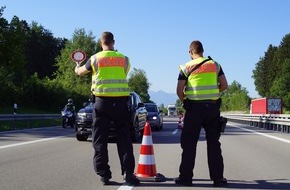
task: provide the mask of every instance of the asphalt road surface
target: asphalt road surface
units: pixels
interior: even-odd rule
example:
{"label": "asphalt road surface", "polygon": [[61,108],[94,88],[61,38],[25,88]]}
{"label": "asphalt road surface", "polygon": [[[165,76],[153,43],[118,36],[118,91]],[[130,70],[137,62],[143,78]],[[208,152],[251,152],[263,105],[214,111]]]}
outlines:
{"label": "asphalt road surface", "polygon": [[[118,157],[115,142],[109,143],[109,162],[112,172],[112,185],[107,186],[103,186],[100,181],[98,176],[94,173],[92,161],[93,151],[91,144],[91,139],[85,142],[80,142],[75,139],[74,133],[74,129],[64,129],[59,126],[54,127],[6,132],[0,132],[0,190],[92,190],[128,190],[133,189],[152,190],[175,189],[214,189],[212,183],[209,179],[206,150],[206,142],[203,130],[198,144],[197,151],[196,165],[194,172],[193,187],[184,187],[175,185],[172,179],[178,176],[178,172],[181,156],[181,150],[179,142],[180,130],[176,129],[178,118],[164,118],[164,126],[162,131],[152,131],[153,144],[155,161],[157,172],[165,176],[166,181],[162,182],[156,182],[153,180],[142,181],[140,186],[135,187],[124,184],[122,179]],[[222,147],[225,166],[225,176],[228,180],[228,187],[215,189],[290,189],[290,134],[286,134],[269,131],[240,124],[229,122],[227,126],[226,131],[221,138]],[[141,143],[135,143],[134,147],[136,170],[138,166]]]}

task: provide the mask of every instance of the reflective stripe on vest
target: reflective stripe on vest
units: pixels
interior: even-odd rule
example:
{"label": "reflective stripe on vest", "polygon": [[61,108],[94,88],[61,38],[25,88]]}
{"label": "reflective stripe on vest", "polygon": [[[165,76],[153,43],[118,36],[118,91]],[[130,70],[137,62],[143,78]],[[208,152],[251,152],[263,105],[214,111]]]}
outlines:
{"label": "reflective stripe on vest", "polygon": [[216,85],[211,85],[213,86],[199,86],[191,87],[187,87],[186,90],[191,91],[206,90],[215,90],[216,89]]}
{"label": "reflective stripe on vest", "polygon": [[187,98],[191,100],[217,100],[219,96],[218,92],[217,94],[197,94],[199,95],[195,94],[187,94],[186,97]]}
{"label": "reflective stripe on vest", "polygon": [[219,98],[219,93],[217,77],[218,77],[219,65],[213,61],[211,60],[206,62],[197,69],[195,70],[191,73],[188,72],[192,70],[193,66],[194,67],[201,62],[207,58],[199,58],[199,59],[188,62],[184,67],[182,66],[180,67],[185,76],[189,77],[188,78],[187,84],[185,90],[185,94],[186,98],[193,100],[215,100]]}
{"label": "reflective stripe on vest", "polygon": [[103,51],[98,53],[91,57],[92,73],[92,85],[91,89],[94,95],[99,96],[114,97],[125,96],[129,96],[130,92],[126,78],[130,67],[130,63],[128,58],[120,53],[115,51]]}
{"label": "reflective stripe on vest", "polygon": [[111,88],[107,88],[101,89],[103,88],[97,88],[99,89],[95,89],[97,90],[93,92],[100,93],[107,93],[105,94],[112,92],[116,92],[121,93],[119,92],[129,91],[129,88],[116,88],[118,89]]}
{"label": "reflective stripe on vest", "polygon": [[118,83],[123,84],[121,83],[126,84],[127,82],[127,80],[117,80],[111,79],[113,80],[104,80],[100,81],[100,80],[93,81],[93,84],[99,85],[104,84],[109,84]]}

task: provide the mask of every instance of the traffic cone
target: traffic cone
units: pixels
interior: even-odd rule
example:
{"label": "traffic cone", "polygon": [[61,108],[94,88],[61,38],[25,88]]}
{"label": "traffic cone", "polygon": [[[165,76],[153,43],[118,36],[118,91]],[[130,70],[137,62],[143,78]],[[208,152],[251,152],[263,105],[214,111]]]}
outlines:
{"label": "traffic cone", "polygon": [[154,154],[152,137],[150,124],[147,121],[144,128],[144,131],[142,141],[138,166],[137,170],[136,177],[144,181],[153,181],[151,180],[158,182],[165,181],[165,177],[163,175],[156,172],[156,168]]}

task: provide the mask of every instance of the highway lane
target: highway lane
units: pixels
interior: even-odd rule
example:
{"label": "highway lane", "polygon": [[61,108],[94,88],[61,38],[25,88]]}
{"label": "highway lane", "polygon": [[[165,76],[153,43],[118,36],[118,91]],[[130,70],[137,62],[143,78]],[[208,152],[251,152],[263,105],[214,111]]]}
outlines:
{"label": "highway lane", "polygon": [[[163,174],[166,178],[166,182],[142,182],[141,186],[135,187],[130,187],[123,184],[120,172],[120,167],[117,154],[116,146],[113,142],[109,144],[109,148],[110,164],[113,174],[112,178],[113,184],[109,186],[102,186],[92,167],[92,162],[93,148],[92,150],[90,139],[86,142],[80,142],[75,139],[73,129],[63,129],[60,127],[56,127],[0,133],[0,190],[40,190],[44,189],[59,190],[96,189],[100,190],[107,189],[111,190],[148,189],[212,189],[212,183],[209,179],[206,150],[206,143],[203,131],[198,144],[194,182],[193,187],[183,187],[177,186],[172,182],[173,178],[178,176],[178,169],[180,161],[181,149],[179,143],[180,130],[176,131],[177,123],[177,118],[165,118],[164,131],[152,131],[152,135],[154,146],[154,153],[157,172]],[[233,123],[228,123],[226,131],[221,138],[225,167],[225,177],[228,178],[229,184],[227,188],[217,188],[220,189],[290,189],[290,166],[289,162],[290,156],[290,135],[268,131],[239,124]],[[134,144],[135,161],[137,170],[139,159],[140,143]],[[253,134],[252,130],[258,131]]]}
{"label": "highway lane", "polygon": [[72,135],[73,129],[63,129],[63,128],[59,126],[54,126],[56,127],[40,128],[36,128],[21,130],[14,130],[6,132],[0,132],[0,149],[7,148],[12,146],[16,146],[27,143],[32,144],[30,143],[35,143],[41,141],[53,140],[55,138],[60,138],[68,135]]}

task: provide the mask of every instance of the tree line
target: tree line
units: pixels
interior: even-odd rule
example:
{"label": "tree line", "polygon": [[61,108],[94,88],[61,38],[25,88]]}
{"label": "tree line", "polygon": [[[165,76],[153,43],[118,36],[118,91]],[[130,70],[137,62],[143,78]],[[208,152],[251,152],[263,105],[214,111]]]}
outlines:
{"label": "tree line", "polygon": [[[74,72],[75,63],[71,60],[71,53],[76,50],[80,49],[86,52],[88,58],[97,52],[102,51],[99,42],[91,32],[87,32],[83,29],[76,29],[73,34],[72,39],[60,38],[55,38],[51,32],[36,22],[29,24],[24,20],[20,20],[16,15],[9,22],[2,17],[5,7],[0,7],[0,105],[11,105],[16,102],[20,105],[49,110],[54,110],[65,104],[68,98],[72,98],[77,106],[81,106],[83,102],[90,98],[90,94],[91,76],[76,76]],[[289,86],[290,60],[289,62],[290,49],[290,45],[289,35],[285,35],[279,47],[275,47],[270,45],[264,57],[260,59],[253,71],[253,77],[255,80],[255,85],[259,95],[268,97],[269,96],[282,97],[288,108],[290,103]],[[249,109],[251,99],[248,95],[247,89],[243,87],[235,80],[226,92],[222,94],[223,103],[221,107],[222,111],[244,110],[245,111]],[[129,75],[128,79],[131,90],[136,91],[140,96],[143,102],[153,102],[150,98],[148,91],[150,84],[147,79],[146,72],[141,69],[133,68]]]}
{"label": "tree line", "polygon": [[[87,58],[102,50],[98,40],[97,41],[91,32],[87,32],[83,29],[75,29],[72,39],[60,38],[55,38],[51,32],[36,22],[29,25],[25,20],[20,20],[16,15],[11,19],[10,23],[2,17],[5,7],[1,7],[0,10],[0,106],[17,104],[28,107],[39,108],[45,110],[55,110],[62,107],[67,103],[67,99],[72,98],[77,107],[81,107],[82,103],[90,98],[91,77],[89,75],[85,76],[76,76],[74,72],[75,64],[71,58],[71,53],[76,50],[80,49],[87,53]],[[130,73],[129,84],[130,88],[138,93],[144,102],[150,102],[150,97],[148,93],[149,85],[148,80],[144,71],[140,69],[133,68],[133,72]]]}
{"label": "tree line", "polygon": [[282,98],[283,105],[285,109],[290,110],[290,33],[284,36],[281,41],[279,46],[270,45],[264,55],[256,64],[252,77],[254,78],[254,82],[256,87],[256,89],[260,96],[265,97],[275,97]]}

